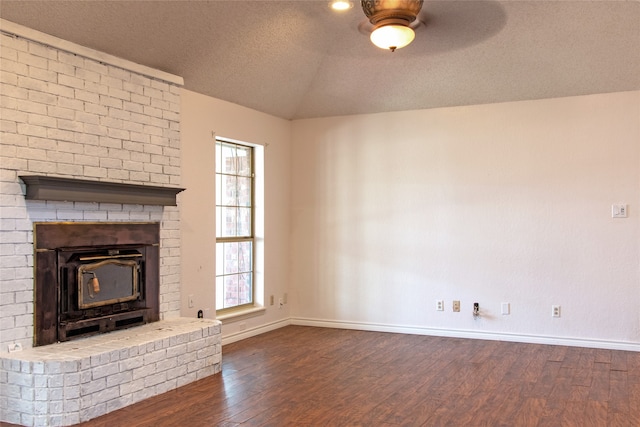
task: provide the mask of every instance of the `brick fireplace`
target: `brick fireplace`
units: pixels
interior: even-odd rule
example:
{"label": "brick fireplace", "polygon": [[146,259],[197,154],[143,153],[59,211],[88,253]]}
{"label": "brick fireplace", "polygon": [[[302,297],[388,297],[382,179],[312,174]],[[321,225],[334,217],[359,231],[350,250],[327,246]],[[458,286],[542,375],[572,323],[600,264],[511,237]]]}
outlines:
{"label": "brick fireplace", "polygon": [[[0,145],[0,262],[0,420],[27,426],[69,425],[84,421],[220,371],[221,355],[219,321],[180,318],[180,221],[179,194],[172,205],[154,196],[158,187],[180,191],[180,96],[181,78],[107,55],[1,20],[0,45],[3,65],[0,75],[2,85]],[[148,246],[157,251],[157,307],[153,309],[154,322],[94,336],[90,333],[71,341],[41,345],[34,331],[50,319],[40,312],[33,295],[38,295],[36,255],[37,245],[34,223],[71,223],[76,224],[157,223],[158,242]],[[39,181],[68,188],[69,180],[78,183],[73,197],[53,197],[57,190],[41,187],[36,191],[47,196],[33,196],[29,183],[19,177],[38,177]],[[114,199],[108,195],[121,186],[128,188]],[[83,197],[98,192],[100,198]],[[93,310],[91,301],[82,303]]]}
{"label": "brick fireplace", "polygon": [[[78,53],[55,47],[57,39],[42,35],[42,42],[2,31],[0,38],[2,54],[2,117],[0,159],[0,185],[2,190],[1,257],[3,266],[0,308],[0,352],[6,352],[9,344],[19,344],[26,349],[34,343],[34,244],[33,223],[38,222],[159,222],[159,319],[180,317],[180,239],[179,206],[142,201],[142,196],[121,201],[105,198],[93,201],[80,198],[26,197],[27,187],[21,176],[34,176],[135,187],[180,187],[180,79],[150,70],[133,71],[124,67],[130,64],[122,61],[110,66],[103,53],[102,60],[91,58],[86,48],[78,47]],[[32,37],[33,33],[25,30],[26,35]]]}

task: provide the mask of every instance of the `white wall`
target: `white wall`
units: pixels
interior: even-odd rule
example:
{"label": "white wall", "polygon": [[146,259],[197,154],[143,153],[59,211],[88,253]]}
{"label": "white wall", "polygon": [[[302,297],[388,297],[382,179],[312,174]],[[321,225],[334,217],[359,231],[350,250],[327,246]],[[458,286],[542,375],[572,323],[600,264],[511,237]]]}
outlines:
{"label": "white wall", "polygon": [[[182,160],[182,184],[186,189],[181,195],[182,263],[182,316],[196,316],[198,309],[208,310],[208,317],[215,317],[215,136],[223,137],[264,146],[265,181],[264,186],[264,241],[258,242],[259,247],[264,245],[264,270],[258,272],[264,277],[264,293],[267,297],[266,310],[259,315],[235,321],[223,320],[223,337],[238,336],[267,328],[271,325],[277,325],[289,318],[289,303],[280,309],[277,303],[273,306],[268,305],[268,296],[273,294],[276,300],[288,291],[289,276],[290,182],[290,122],[230,103],[183,89],[181,114]],[[188,307],[188,295],[193,295],[195,303],[193,309]]]}
{"label": "white wall", "polygon": [[[580,97],[298,121],[292,123],[292,316],[295,323],[543,342],[556,342],[639,349],[640,337],[640,91]],[[611,219],[611,203],[629,203],[629,218]],[[477,320],[472,316],[472,303],[478,301],[483,315]],[[551,305],[562,305],[561,318],[551,318]],[[511,303],[511,315],[500,315],[501,302]],[[451,312],[453,299],[462,301],[462,313]],[[445,299],[445,312],[435,311],[435,300]]]}

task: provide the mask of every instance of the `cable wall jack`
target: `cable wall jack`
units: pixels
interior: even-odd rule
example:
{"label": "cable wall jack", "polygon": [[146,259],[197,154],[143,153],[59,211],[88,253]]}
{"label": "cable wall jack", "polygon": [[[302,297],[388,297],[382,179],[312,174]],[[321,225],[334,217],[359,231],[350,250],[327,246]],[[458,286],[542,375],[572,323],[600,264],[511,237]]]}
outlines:
{"label": "cable wall jack", "polygon": [[478,318],[480,315],[479,307],[479,303],[475,302],[474,301],[473,308],[473,314],[474,318]]}

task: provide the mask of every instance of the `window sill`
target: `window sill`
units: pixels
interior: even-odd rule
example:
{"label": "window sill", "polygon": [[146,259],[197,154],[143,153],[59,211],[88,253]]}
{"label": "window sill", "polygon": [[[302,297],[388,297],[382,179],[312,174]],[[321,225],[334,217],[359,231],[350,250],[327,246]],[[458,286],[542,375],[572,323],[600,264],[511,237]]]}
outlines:
{"label": "window sill", "polygon": [[262,306],[255,306],[257,307],[246,308],[216,316],[216,320],[218,320],[224,323],[230,323],[262,315],[266,312],[266,308]]}

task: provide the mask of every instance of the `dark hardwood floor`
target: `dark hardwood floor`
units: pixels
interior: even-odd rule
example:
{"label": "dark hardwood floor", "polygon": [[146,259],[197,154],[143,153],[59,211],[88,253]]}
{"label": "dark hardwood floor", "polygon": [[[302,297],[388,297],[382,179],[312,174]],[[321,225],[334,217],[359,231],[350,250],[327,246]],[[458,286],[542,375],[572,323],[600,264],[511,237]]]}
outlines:
{"label": "dark hardwood floor", "polygon": [[83,427],[154,426],[431,426],[640,426],[640,353],[583,348],[318,328],[290,326],[223,347],[223,372],[219,374],[82,424]]}

